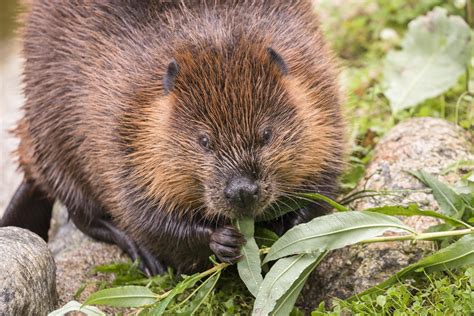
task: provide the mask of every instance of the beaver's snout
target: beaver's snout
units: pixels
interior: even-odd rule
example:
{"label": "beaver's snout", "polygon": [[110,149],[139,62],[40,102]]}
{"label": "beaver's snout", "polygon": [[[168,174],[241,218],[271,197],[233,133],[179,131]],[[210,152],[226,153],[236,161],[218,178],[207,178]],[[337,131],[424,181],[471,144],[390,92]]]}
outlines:
{"label": "beaver's snout", "polygon": [[239,211],[250,212],[257,204],[259,200],[260,196],[260,188],[257,182],[247,177],[238,177],[231,179],[224,190],[225,199],[226,198],[232,207]]}

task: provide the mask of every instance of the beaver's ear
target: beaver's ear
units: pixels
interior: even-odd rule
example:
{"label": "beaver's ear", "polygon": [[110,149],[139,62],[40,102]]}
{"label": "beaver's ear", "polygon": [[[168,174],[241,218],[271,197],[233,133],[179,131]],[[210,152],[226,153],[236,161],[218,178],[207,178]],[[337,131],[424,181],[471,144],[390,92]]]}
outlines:
{"label": "beaver's ear", "polygon": [[174,87],[177,74],[178,76],[179,70],[179,66],[175,60],[172,60],[168,66],[167,69],[166,73],[163,79],[163,86],[165,95],[169,94],[169,93]]}
{"label": "beaver's ear", "polygon": [[267,51],[272,61],[273,62],[278,66],[280,70],[283,75],[287,75],[288,73],[288,68],[284,60],[281,55],[276,52],[273,48],[269,47],[268,46]]}

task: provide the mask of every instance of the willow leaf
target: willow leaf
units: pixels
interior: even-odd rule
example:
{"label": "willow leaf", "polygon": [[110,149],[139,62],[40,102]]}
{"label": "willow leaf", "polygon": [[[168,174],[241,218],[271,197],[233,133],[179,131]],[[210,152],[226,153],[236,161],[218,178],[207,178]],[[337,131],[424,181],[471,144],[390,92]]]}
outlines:
{"label": "willow leaf", "polygon": [[157,295],[150,290],[149,288],[140,286],[126,286],[122,287],[119,287],[101,290],[90,295],[84,303],[84,305],[105,305],[115,307],[140,307],[148,305],[155,303],[157,299]]}
{"label": "willow leaf", "polygon": [[266,228],[256,226],[255,229],[255,239],[259,247],[270,247],[277,241],[279,237],[277,234],[270,230]]}
{"label": "willow leaf", "polygon": [[312,271],[316,268],[328,252],[321,254],[314,263],[309,266],[303,271],[299,277],[286,292],[277,302],[272,312],[272,315],[279,316],[285,316],[290,314],[303,287]]}
{"label": "willow leaf", "polygon": [[71,301],[65,305],[61,308],[54,311],[48,314],[48,316],[61,316],[66,315],[73,314],[73,312],[80,312],[85,315],[88,316],[103,316],[107,315],[95,307],[91,306],[86,306],[76,301]]}
{"label": "willow leaf", "polygon": [[434,197],[438,203],[443,213],[449,216],[454,217],[458,219],[462,217],[465,207],[464,201],[461,196],[456,193],[450,188],[445,184],[436,179],[435,177],[424,171],[420,170],[417,172],[411,172],[411,174],[417,178],[427,186],[431,188]]}
{"label": "willow leaf", "polygon": [[364,211],[359,211],[355,212],[346,212],[336,213],[316,218],[305,224],[301,224],[291,229],[287,232],[272,246],[270,251],[264,259],[264,263],[287,256],[318,251],[332,250],[356,243],[360,241],[378,236],[389,230],[393,231],[397,231],[401,230],[413,232],[411,228],[402,223],[398,218],[392,216]]}
{"label": "willow leaf", "polygon": [[[286,258],[279,260],[275,263],[267,274],[262,283],[254,304],[252,315],[255,316],[264,316],[268,315],[274,310],[277,305],[277,302],[289,292],[294,284],[302,280],[303,284],[309,273],[307,269],[312,266],[315,267],[321,254],[303,254]],[[293,303],[292,300],[295,296],[290,296],[291,300],[288,300],[287,304]],[[292,289],[294,290],[298,290],[298,286]]]}
{"label": "willow leaf", "polygon": [[220,272],[216,272],[207,279],[200,285],[199,289],[188,310],[187,310],[179,315],[183,316],[187,316],[194,315],[202,304],[212,291],[215,287],[220,277]]}
{"label": "willow leaf", "polygon": [[338,211],[344,212],[349,210],[348,208],[338,203],[330,198],[318,193],[302,193],[298,195],[302,197],[303,198],[305,198],[317,201],[324,201]]}
{"label": "willow leaf", "polygon": [[166,310],[168,306],[174,299],[178,295],[183,293],[187,289],[192,287],[201,279],[201,275],[198,273],[191,276],[186,277],[186,278],[176,285],[174,289],[161,301],[153,306],[149,312],[150,315],[158,316],[162,315]]}
{"label": "willow leaf", "polygon": [[243,258],[238,262],[237,267],[239,275],[242,280],[245,284],[252,295],[257,296],[258,291],[263,279],[261,272],[261,263],[259,249],[254,238],[254,220],[251,218],[243,218],[245,219],[237,220],[235,224],[237,228],[244,236],[246,240],[246,244],[242,248]]}
{"label": "willow leaf", "polygon": [[406,207],[404,206],[385,206],[374,208],[370,208],[365,210],[367,211],[389,215],[395,216],[399,215],[400,216],[425,216],[442,219],[447,223],[453,226],[458,227],[464,226],[470,227],[463,222],[457,219],[443,214],[432,210],[423,210],[419,208],[417,204],[411,204]]}

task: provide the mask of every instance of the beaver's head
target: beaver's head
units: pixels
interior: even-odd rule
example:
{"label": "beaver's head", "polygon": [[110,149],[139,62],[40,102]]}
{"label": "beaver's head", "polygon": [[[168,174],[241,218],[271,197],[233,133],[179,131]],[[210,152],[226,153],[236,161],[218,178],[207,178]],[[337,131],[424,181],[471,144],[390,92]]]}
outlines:
{"label": "beaver's head", "polygon": [[208,218],[233,218],[243,216],[258,216],[266,210],[277,211],[275,202],[284,197],[292,198],[298,192],[317,190],[319,185],[323,188],[325,179],[322,175],[337,175],[339,171],[343,139],[339,103],[339,92],[332,69],[313,66],[312,62],[304,66],[293,63],[297,56],[288,56],[264,45],[253,47],[247,43],[241,47],[237,44],[230,48],[203,48],[176,53],[164,71],[162,97],[149,108],[146,117],[145,132],[140,133],[144,143],[136,154],[136,158],[141,160],[140,174],[151,196],[156,197],[164,207],[180,212],[198,212]]}

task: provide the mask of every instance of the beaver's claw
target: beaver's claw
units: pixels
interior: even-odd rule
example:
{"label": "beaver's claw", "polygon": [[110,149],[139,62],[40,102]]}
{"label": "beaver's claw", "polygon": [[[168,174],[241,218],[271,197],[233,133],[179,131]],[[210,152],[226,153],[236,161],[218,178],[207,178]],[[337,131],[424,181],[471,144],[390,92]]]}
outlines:
{"label": "beaver's claw", "polygon": [[221,262],[230,263],[235,263],[242,258],[241,249],[246,242],[244,237],[235,227],[231,226],[225,226],[217,229],[212,233],[210,241],[210,248],[217,257]]}

